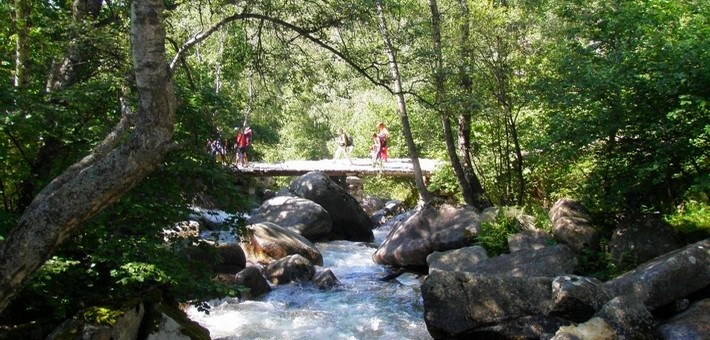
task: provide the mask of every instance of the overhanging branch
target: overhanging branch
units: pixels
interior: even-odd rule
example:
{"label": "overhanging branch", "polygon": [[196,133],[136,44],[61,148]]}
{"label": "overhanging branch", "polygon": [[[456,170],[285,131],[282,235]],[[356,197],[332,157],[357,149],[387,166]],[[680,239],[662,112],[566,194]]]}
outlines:
{"label": "overhanging branch", "polygon": [[[325,25],[316,29],[307,29],[283,20],[265,15],[256,13],[240,13],[226,17],[206,30],[197,34],[188,40],[180,47],[170,63],[170,71],[173,72],[178,62],[190,48],[209,37],[213,33],[233,21],[247,19],[257,19],[263,21],[267,21],[289,29],[299,34],[308,40],[337,56],[369,81],[375,85],[384,88],[393,95],[395,92],[391,87],[368,74],[366,70],[340,51],[312,34],[325,27]],[[334,21],[328,23],[336,23]]]}

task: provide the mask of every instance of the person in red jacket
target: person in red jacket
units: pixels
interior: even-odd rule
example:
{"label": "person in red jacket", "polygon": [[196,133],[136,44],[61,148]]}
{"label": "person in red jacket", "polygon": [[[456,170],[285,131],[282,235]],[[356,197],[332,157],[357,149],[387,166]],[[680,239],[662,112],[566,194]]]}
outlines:
{"label": "person in red jacket", "polygon": [[379,139],[380,147],[380,160],[387,163],[388,157],[388,145],[389,133],[383,122],[378,125],[378,131],[377,135]]}
{"label": "person in red jacket", "polygon": [[251,144],[252,138],[252,131],[248,125],[244,127],[243,132],[239,132],[235,138],[235,143],[237,147],[237,166],[248,167],[248,157],[247,152],[248,148]]}

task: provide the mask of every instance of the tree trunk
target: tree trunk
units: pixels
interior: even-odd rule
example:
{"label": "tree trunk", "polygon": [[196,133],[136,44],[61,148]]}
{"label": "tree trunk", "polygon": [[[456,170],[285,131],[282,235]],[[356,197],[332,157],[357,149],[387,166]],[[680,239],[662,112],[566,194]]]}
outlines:
{"label": "tree trunk", "polygon": [[413,138],[409,122],[406,104],[402,88],[401,78],[392,45],[389,37],[389,33],[386,25],[383,7],[381,0],[375,0],[378,15],[379,27],[393,80],[393,86],[398,106],[403,132],[407,145],[409,155],[412,161],[415,181],[421,200],[427,202],[432,200],[424,182],[419,161],[418,154]]}
{"label": "tree trunk", "polygon": [[430,0],[429,2],[432,19],[432,34],[434,54],[434,65],[433,69],[434,73],[436,98],[435,103],[436,109],[439,113],[444,131],[444,137],[448,156],[466,204],[472,206],[476,206],[476,200],[466,177],[462,166],[457,155],[450,120],[450,105],[446,104],[448,103],[444,82],[443,57],[441,44],[440,21],[440,15],[437,2],[436,0]]}
{"label": "tree trunk", "polygon": [[475,172],[471,155],[472,151],[470,142],[472,117],[471,112],[474,108],[469,101],[474,98],[473,89],[473,83],[467,66],[473,65],[472,56],[469,39],[470,35],[470,23],[469,12],[466,0],[459,0],[459,4],[461,19],[461,27],[459,49],[459,57],[460,61],[459,65],[458,74],[459,87],[467,103],[458,115],[458,145],[461,167],[473,199],[473,206],[483,209],[492,205],[487,198],[481,182]]}
{"label": "tree trunk", "polygon": [[[131,33],[133,61],[139,98],[138,111],[135,115],[135,127],[131,130],[127,128],[128,115],[124,117],[114,131],[89,155],[66,170],[39,193],[20,218],[17,225],[0,245],[0,311],[4,310],[16,294],[59,245],[86,221],[119,198],[138,183],[159,164],[171,147],[176,101],[165,53],[165,33],[163,25],[163,2],[159,0],[134,0],[132,4]],[[124,131],[130,131],[130,135],[124,140]]]}
{"label": "tree trunk", "polygon": [[27,87],[29,79],[27,72],[27,68],[29,61],[30,50],[29,35],[31,25],[30,20],[30,5],[29,0],[15,0],[14,24],[17,36],[16,41],[15,69],[14,80],[15,87],[22,89]]}

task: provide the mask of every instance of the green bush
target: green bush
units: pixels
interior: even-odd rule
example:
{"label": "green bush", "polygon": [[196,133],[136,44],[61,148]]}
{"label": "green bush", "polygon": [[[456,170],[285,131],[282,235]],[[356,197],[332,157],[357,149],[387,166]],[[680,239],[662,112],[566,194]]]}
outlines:
{"label": "green bush", "polygon": [[491,218],[485,218],[481,225],[481,230],[477,238],[478,244],[485,249],[490,257],[501,255],[509,251],[507,239],[511,235],[520,231],[520,224],[517,218],[517,210],[503,207],[501,208],[496,208],[496,214]]}

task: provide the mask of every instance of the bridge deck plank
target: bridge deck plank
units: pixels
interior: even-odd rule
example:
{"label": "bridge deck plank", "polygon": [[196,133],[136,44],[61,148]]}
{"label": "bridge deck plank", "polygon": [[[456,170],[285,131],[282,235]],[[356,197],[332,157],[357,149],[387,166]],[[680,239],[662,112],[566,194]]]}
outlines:
{"label": "bridge deck plank", "polygon": [[[304,174],[311,171],[321,171],[331,176],[354,175],[364,176],[369,175],[398,176],[413,176],[413,169],[411,159],[406,159],[398,158],[396,159],[390,159],[381,166],[372,166],[370,159],[352,159],[353,164],[351,164],[345,159],[334,161],[331,159],[310,161],[302,160],[293,160],[280,163],[267,163],[253,162],[246,168],[240,168],[236,170],[246,175],[257,176],[296,176]],[[436,160],[426,159],[419,159],[423,176],[430,176],[441,162]]]}

